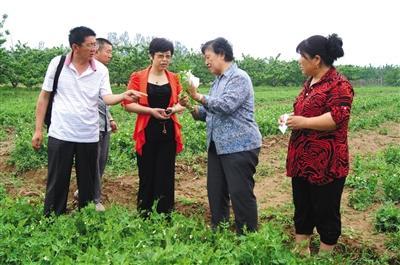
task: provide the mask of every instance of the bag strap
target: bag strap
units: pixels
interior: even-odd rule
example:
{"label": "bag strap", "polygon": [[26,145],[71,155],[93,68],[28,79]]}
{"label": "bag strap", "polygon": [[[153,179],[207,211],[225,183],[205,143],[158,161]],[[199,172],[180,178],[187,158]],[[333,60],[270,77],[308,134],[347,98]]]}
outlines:
{"label": "bag strap", "polygon": [[60,59],[60,61],[58,65],[55,73],[53,85],[53,89],[52,90],[53,94],[55,94],[58,86],[58,80],[64,64],[66,57],[65,55],[62,55]]}

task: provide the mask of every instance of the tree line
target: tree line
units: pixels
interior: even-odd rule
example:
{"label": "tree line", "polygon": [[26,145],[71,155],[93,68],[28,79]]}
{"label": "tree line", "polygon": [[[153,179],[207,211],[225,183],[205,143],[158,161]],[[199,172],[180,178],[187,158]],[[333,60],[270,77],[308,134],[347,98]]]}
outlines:
{"label": "tree line", "polygon": [[[26,44],[19,42],[7,50],[4,45],[8,31],[2,29],[7,16],[3,15],[0,25],[0,84],[10,85],[14,87],[23,86],[30,88],[39,86],[43,81],[48,64],[54,56],[67,53],[70,49],[64,46],[45,48],[43,44],[36,48],[32,48]],[[150,63],[148,47],[151,38],[137,34],[132,40],[126,32],[118,36],[116,33],[109,33],[107,37],[114,44],[113,58],[109,66],[110,78],[111,82],[117,85],[125,85],[129,79],[130,74],[134,71],[147,67]],[[249,55],[243,55],[240,59],[236,60],[237,64],[249,74],[255,86],[300,86],[305,79],[300,70],[296,60],[288,61],[281,60],[279,56],[263,58],[256,58]],[[400,66],[389,65],[381,66],[372,66],[338,65],[337,69],[356,85],[400,86]],[[187,49],[181,42],[174,42],[175,50],[170,70],[176,72],[191,69],[194,74],[200,78],[203,84],[208,84],[213,81],[213,77],[205,66],[201,52]]]}

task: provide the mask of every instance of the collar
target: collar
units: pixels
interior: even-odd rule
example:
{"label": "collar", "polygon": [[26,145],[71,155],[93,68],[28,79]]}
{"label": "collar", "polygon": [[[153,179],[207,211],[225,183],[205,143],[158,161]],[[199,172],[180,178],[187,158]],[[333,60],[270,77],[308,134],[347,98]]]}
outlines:
{"label": "collar", "polygon": [[[171,72],[167,70],[164,70],[172,90],[172,94],[170,100],[169,106],[179,101],[178,100],[177,94],[178,90],[177,85],[180,85],[176,78],[177,78],[176,75]],[[147,93],[148,78],[152,64],[145,69],[139,72],[139,90],[144,93]],[[139,98],[139,103],[148,106],[148,98],[146,97],[143,97]]]}
{"label": "collar", "polygon": [[218,76],[219,80],[220,79],[225,76],[225,77],[229,76],[238,68],[236,63],[233,62],[225,71],[225,72]]}
{"label": "collar", "polygon": [[[64,65],[68,66],[72,63],[73,53],[74,52],[69,52],[66,56],[65,62]],[[96,65],[94,59],[91,59],[89,62],[89,64],[93,71],[94,71],[98,70],[96,69]]]}
{"label": "collar", "polygon": [[[333,66],[331,66],[329,70],[321,77],[319,81],[313,84],[313,86],[314,86],[318,84],[326,82],[332,79],[336,73],[336,68]],[[313,77],[310,77],[306,82],[306,83],[309,88],[312,78]]]}

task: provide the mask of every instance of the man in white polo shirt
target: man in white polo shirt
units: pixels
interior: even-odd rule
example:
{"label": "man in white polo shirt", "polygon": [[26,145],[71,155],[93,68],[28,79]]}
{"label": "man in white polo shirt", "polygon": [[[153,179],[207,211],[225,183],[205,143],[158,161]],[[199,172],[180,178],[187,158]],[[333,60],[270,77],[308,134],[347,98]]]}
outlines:
{"label": "man in white polo shirt", "polygon": [[[48,173],[46,193],[44,207],[44,214],[48,217],[53,211],[56,215],[65,214],[72,166],[75,161],[75,165],[79,195],[78,205],[81,209],[93,200],[94,186],[93,184],[96,172],[97,151],[99,138],[99,127],[98,100],[99,94],[107,105],[114,105],[125,99],[137,101],[141,94],[132,90],[116,95],[112,95],[107,67],[93,59],[96,51],[96,35],[94,31],[86,27],[76,27],[70,31],[69,40],[71,51],[67,56],[58,81],[57,91],[54,97],[51,119],[51,123],[48,134]],[[33,149],[39,149],[43,140],[43,123],[53,85],[56,68],[60,60],[60,56],[53,58],[48,67],[43,85],[37,101],[35,130],[32,140]]]}
{"label": "man in white polo shirt", "polygon": [[[110,138],[111,131],[116,132],[118,128],[116,123],[113,118],[108,107],[100,96],[98,100],[99,118],[99,128],[100,130],[98,146],[98,154],[97,161],[96,176],[94,180],[94,199],[95,207],[96,211],[105,211],[105,207],[102,203],[101,196],[101,186],[102,178],[108,158]],[[113,47],[111,42],[109,40],[102,38],[96,38],[97,46],[97,50],[95,55],[95,59],[100,62],[107,66],[112,58],[112,51]],[[74,198],[78,201],[79,192],[77,189],[74,193]]]}

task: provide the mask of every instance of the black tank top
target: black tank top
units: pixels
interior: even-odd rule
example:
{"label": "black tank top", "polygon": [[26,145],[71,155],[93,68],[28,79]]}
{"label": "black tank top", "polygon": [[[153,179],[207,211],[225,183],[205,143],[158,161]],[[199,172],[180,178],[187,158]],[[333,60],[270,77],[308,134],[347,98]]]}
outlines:
{"label": "black tank top", "polygon": [[[146,142],[163,141],[169,141],[174,140],[174,131],[173,122],[171,119],[165,120],[159,120],[151,116],[148,124],[145,130]],[[148,83],[147,90],[149,107],[154,108],[159,108],[166,109],[170,101],[171,93],[171,88],[169,83],[160,86],[152,83]]]}

